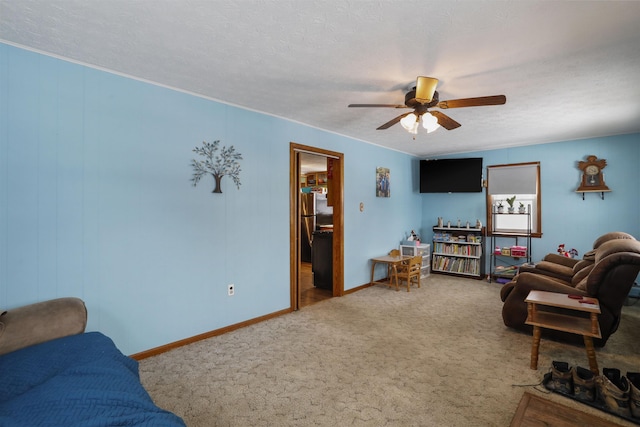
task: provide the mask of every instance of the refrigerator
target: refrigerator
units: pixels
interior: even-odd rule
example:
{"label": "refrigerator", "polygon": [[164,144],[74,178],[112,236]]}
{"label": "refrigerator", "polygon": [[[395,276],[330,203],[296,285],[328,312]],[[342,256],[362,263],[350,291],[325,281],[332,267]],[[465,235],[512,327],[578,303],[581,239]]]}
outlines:
{"label": "refrigerator", "polygon": [[300,198],[301,235],[301,262],[311,262],[311,248],[313,233],[316,229],[316,193],[301,193]]}
{"label": "refrigerator", "polygon": [[311,249],[313,242],[313,233],[321,228],[325,229],[333,225],[333,208],[328,206],[326,194],[310,193],[300,193],[301,241],[301,262],[312,262],[312,256]]}

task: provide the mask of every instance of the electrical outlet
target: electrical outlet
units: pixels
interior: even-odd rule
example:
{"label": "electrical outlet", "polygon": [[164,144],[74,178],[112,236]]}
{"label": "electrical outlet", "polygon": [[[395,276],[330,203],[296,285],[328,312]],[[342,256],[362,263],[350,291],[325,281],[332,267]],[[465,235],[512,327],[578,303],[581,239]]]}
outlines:
{"label": "electrical outlet", "polygon": [[228,287],[228,296],[233,296],[234,294],[235,289],[235,285],[233,284],[229,284]]}

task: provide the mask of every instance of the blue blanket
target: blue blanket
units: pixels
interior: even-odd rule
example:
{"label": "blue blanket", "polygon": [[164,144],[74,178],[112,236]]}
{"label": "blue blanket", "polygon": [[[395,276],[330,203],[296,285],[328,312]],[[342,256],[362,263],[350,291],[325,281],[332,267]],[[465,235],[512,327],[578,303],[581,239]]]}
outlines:
{"label": "blue blanket", "polygon": [[156,406],[140,382],[137,361],[123,355],[109,338],[98,331],[57,339],[0,356],[0,426],[13,427],[57,426],[71,427],[124,426],[185,426],[184,422],[177,416]]}

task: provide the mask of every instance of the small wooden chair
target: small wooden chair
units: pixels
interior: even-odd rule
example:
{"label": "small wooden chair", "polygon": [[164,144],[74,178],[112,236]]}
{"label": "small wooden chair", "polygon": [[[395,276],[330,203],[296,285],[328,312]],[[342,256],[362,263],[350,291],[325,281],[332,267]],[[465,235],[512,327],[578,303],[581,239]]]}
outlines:
{"label": "small wooden chair", "polygon": [[414,282],[420,289],[420,278],[422,263],[422,257],[420,254],[409,259],[405,267],[404,265],[398,267],[398,281],[406,281],[407,285],[407,292],[410,292],[410,287]]}
{"label": "small wooden chair", "polygon": [[[400,250],[396,249],[392,249],[388,254],[388,255],[393,257],[397,257],[401,256],[401,254]],[[388,267],[387,276],[390,280],[392,279],[393,269],[391,265],[389,263]],[[398,266],[398,268],[403,268],[400,266]]]}

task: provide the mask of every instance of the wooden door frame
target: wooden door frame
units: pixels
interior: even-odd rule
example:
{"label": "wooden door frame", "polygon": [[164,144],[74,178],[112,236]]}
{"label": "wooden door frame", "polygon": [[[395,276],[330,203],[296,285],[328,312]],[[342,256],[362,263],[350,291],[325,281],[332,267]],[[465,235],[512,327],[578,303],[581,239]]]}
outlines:
{"label": "wooden door frame", "polygon": [[343,186],[344,176],[344,154],[315,147],[303,145],[291,142],[290,147],[290,278],[291,310],[299,310],[299,295],[298,290],[300,255],[300,224],[298,208],[298,201],[300,190],[299,158],[298,153],[305,152],[334,158],[332,173],[333,184],[332,189],[335,193],[333,195],[333,260],[333,297],[344,295],[344,190]]}

